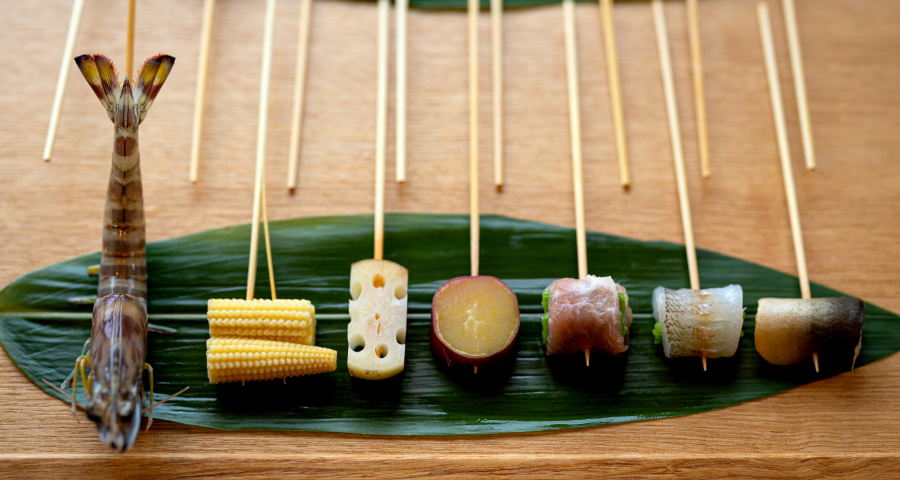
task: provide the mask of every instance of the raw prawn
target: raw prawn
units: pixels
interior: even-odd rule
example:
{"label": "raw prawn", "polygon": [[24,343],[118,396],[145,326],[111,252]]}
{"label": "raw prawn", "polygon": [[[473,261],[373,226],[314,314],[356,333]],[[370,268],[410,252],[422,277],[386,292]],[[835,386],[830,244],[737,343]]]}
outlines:
{"label": "raw prawn", "polygon": [[[79,373],[86,390],[86,409],[88,417],[96,423],[101,442],[119,452],[124,452],[134,444],[140,426],[143,370],[148,370],[150,379],[150,403],[153,399],[153,370],[146,361],[148,324],[147,313],[147,283],[145,245],[145,228],[138,144],[138,129],[169,73],[174,61],[173,56],[157,55],[146,60],[137,74],[137,83],[133,88],[127,74],[121,88],[112,62],[104,55],[82,55],[75,59],[77,66],[105,108],[114,126],[114,144],[105,211],[99,288],[93,311],[91,337],[85,345],[85,351],[76,361],[73,389],[73,408]],[[151,408],[147,428],[153,422]],[[85,366],[92,370],[85,376]]]}

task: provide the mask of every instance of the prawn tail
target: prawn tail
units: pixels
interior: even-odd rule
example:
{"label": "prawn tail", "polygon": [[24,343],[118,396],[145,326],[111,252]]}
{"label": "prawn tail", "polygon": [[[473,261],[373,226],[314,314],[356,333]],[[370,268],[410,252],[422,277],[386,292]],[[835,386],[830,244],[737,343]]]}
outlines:
{"label": "prawn tail", "polygon": [[118,102],[121,92],[121,88],[118,81],[118,74],[112,61],[107,56],[96,54],[98,55],[82,55],[75,58],[76,64],[84,77],[106,110],[111,121],[115,121],[115,116]]}
{"label": "prawn tail", "polygon": [[164,54],[160,54],[155,56],[148,58],[141,67],[136,77],[137,81],[134,92],[135,104],[136,111],[138,115],[138,124],[143,121],[158,93],[168,76],[176,58]]}

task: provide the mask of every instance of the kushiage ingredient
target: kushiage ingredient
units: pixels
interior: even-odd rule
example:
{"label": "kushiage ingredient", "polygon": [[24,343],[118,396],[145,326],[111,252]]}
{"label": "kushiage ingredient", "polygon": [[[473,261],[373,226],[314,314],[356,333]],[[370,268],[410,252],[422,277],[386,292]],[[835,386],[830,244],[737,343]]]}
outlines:
{"label": "kushiage ingredient", "polygon": [[408,282],[408,270],[400,265],[390,261],[369,259],[354,263],[351,267],[350,284],[351,299],[349,308],[351,320],[348,326],[348,368],[352,376],[370,380],[378,380],[391,377],[403,371],[405,359],[405,342],[407,322]]}
{"label": "kushiage ingredient", "polygon": [[437,356],[445,360],[448,366],[456,364],[472,366],[477,374],[477,367],[492,364],[505,364],[509,359],[519,332],[520,318],[516,294],[503,282],[490,276],[452,278],[437,290],[432,303],[431,345]]}
{"label": "kushiage ingredient", "polygon": [[236,336],[314,345],[316,324],[315,307],[307,300],[275,300],[209,299],[207,314],[211,337]]}
{"label": "kushiage ingredient", "polygon": [[652,298],[653,314],[660,326],[659,331],[666,357],[698,357],[704,355],[709,358],[731,357],[736,353],[741,335],[743,320],[743,299],[741,285],[729,285],[728,287],[698,290],[688,289],[673,290],[658,287],[654,290]]}
{"label": "kushiage ingredient", "polygon": [[[174,57],[161,54],[146,60],[138,70],[134,84],[127,74],[120,87],[117,73],[111,61],[103,55],[81,55],[75,59],[77,66],[105,109],[114,126],[112,163],[107,190],[98,291],[93,311],[91,336],[82,355],[75,361],[75,373],[79,372],[86,389],[86,410],[88,417],[97,424],[98,433],[102,442],[120,453],[126,451],[134,444],[140,425],[143,390],[142,378],[144,370],[150,371],[149,398],[153,399],[153,383],[152,368],[146,363],[147,347],[147,295],[148,291],[145,240],[145,225],[140,164],[139,128],[166,79],[175,61]],[[73,400],[79,376],[72,375]],[[85,377],[85,367],[91,368],[90,377]],[[152,408],[151,404],[148,424],[152,424]]]}
{"label": "kushiage ingredient", "polygon": [[794,365],[809,360],[814,352],[824,361],[853,367],[861,348],[861,335],[865,317],[865,305],[860,299],[849,297],[833,297],[831,298],[795,299],[763,298],[759,300],[755,333],[756,349],[764,359],[775,365]]}
{"label": "kushiage ingredient", "polygon": [[564,278],[555,281],[545,290],[545,342],[547,355],[562,354],[583,354],[591,352],[609,356],[616,356],[627,350],[629,345],[629,329],[632,319],[632,312],[627,303],[627,295],[624,288],[614,282],[611,277],[598,277],[589,275],[583,279]]}
{"label": "kushiage ingredient", "polygon": [[278,379],[330,372],[336,370],[337,352],[331,349],[294,343],[233,337],[207,339],[207,363],[209,382],[214,383],[239,382]]}

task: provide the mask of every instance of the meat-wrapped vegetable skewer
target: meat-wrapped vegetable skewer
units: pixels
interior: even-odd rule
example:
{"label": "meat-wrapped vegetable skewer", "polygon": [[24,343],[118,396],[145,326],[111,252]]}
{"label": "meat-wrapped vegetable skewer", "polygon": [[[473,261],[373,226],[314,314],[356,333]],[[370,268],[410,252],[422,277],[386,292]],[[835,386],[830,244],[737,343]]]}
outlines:
{"label": "meat-wrapped vegetable skewer", "polygon": [[586,365],[590,366],[590,353],[615,357],[629,349],[632,311],[628,304],[628,296],[625,288],[613,281],[611,277],[598,277],[589,275],[582,279],[565,278],[554,281],[544,292],[543,298],[544,309],[542,335],[547,355],[564,354],[584,354]]}
{"label": "meat-wrapped vegetable skewer", "polygon": [[629,329],[632,318],[625,289],[613,281],[611,277],[598,277],[588,274],[586,230],[584,218],[583,175],[578,88],[578,68],[574,5],[571,0],[564,0],[563,11],[570,122],[570,132],[576,226],[576,250],[579,278],[565,278],[554,281],[544,292],[543,297],[542,339],[548,356],[558,354],[584,354],[586,366],[590,366],[590,355],[592,351],[605,356],[617,356],[627,350],[629,345]]}

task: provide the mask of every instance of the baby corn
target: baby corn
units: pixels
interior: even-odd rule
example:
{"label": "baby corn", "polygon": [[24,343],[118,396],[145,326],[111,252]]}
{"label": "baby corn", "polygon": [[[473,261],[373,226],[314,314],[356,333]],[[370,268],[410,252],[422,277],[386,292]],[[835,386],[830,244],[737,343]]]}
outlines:
{"label": "baby corn", "polygon": [[208,318],[211,338],[237,336],[311,345],[315,345],[315,307],[307,300],[251,300],[229,299],[209,299],[208,304]]}
{"label": "baby corn", "polygon": [[216,383],[239,382],[278,379],[331,372],[336,369],[337,351],[325,348],[278,341],[229,337],[223,338],[210,338],[207,342],[207,363],[209,382]]}

